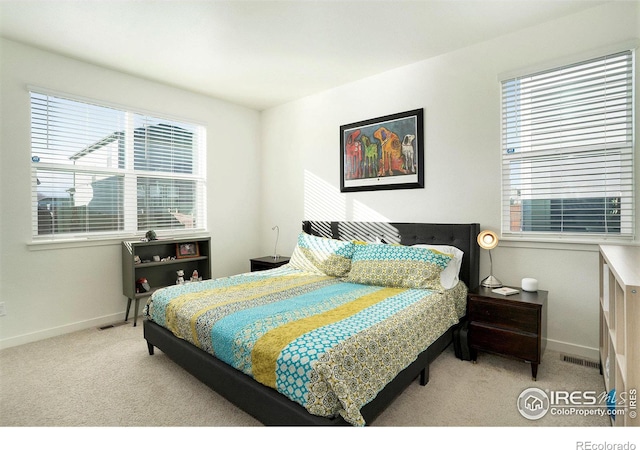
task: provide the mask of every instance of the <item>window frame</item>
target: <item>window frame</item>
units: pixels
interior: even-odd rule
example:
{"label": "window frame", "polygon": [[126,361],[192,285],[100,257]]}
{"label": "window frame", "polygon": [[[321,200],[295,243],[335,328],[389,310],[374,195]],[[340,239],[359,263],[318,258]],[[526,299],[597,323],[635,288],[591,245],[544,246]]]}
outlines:
{"label": "window frame", "polygon": [[[174,237],[184,235],[195,236],[207,233],[207,128],[202,122],[172,116],[168,114],[144,110],[97,99],[93,99],[34,86],[27,86],[30,109],[30,140],[31,160],[30,164],[31,220],[30,245],[46,248],[47,244],[92,243],[117,241],[128,239],[144,237],[148,229],[138,228],[137,200],[138,196],[138,178],[173,180],[190,180],[194,182],[195,206],[194,220],[197,224],[192,228],[159,228],[154,230],[159,237],[169,236]],[[80,167],[74,171],[74,166],[33,160],[34,141],[33,94],[100,107],[108,108],[122,112],[126,116],[124,144],[124,167],[117,168],[97,167]],[[38,234],[38,171],[60,171],[72,173],[91,173],[123,177],[122,207],[122,230],[74,232],[65,232]],[[170,123],[187,125],[197,131],[197,140],[193,148],[193,166],[191,174],[165,171],[137,170],[134,166],[134,134],[137,130],[135,117],[146,119],[166,121]],[[114,134],[120,131],[115,129]]]}
{"label": "window frame", "polygon": [[[632,45],[626,45],[608,51],[577,59],[571,62],[554,63],[543,68],[536,68],[503,75],[499,77],[500,87],[500,128],[501,132],[500,153],[501,186],[500,221],[502,240],[521,241],[556,242],[575,243],[595,243],[603,241],[615,241],[626,242],[635,240],[637,224],[637,176],[635,155],[637,143],[636,138],[636,52]],[[576,66],[625,53],[630,54],[630,79],[631,91],[629,95],[631,104],[630,109],[630,146],[624,147],[629,149],[625,157],[631,161],[625,164],[630,170],[631,183],[630,196],[625,197],[629,210],[629,219],[620,233],[580,231],[526,231],[521,228],[517,230],[511,230],[511,217],[509,204],[512,198],[508,184],[511,169],[506,167],[509,163],[506,122],[505,117],[507,110],[505,99],[505,83],[512,81],[570,69]],[[576,194],[579,190],[579,184],[576,184],[570,194]],[[573,199],[581,200],[586,198],[577,196]],[[522,157],[521,161],[527,161],[526,157]],[[566,200],[572,197],[561,197]],[[550,212],[549,219],[554,216]],[[521,218],[524,213],[519,212]],[[624,179],[619,176],[618,180]],[[567,149],[559,146],[563,150]],[[610,150],[606,149],[603,153]]]}

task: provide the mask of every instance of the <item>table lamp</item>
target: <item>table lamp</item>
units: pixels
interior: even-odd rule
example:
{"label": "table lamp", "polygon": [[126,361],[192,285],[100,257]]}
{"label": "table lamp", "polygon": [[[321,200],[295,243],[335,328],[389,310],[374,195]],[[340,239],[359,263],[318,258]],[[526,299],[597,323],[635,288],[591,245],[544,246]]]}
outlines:
{"label": "table lamp", "polygon": [[497,234],[489,230],[485,230],[481,231],[477,237],[477,241],[480,247],[489,251],[490,263],[490,275],[484,279],[481,283],[482,287],[495,288],[502,287],[503,285],[500,280],[493,276],[491,249],[495,248],[498,244],[498,239]]}
{"label": "table lamp", "polygon": [[279,259],[279,256],[277,252],[277,247],[279,235],[279,227],[276,225],[271,229],[276,231],[276,238],[274,248],[274,252],[272,256],[273,259],[275,260]]}

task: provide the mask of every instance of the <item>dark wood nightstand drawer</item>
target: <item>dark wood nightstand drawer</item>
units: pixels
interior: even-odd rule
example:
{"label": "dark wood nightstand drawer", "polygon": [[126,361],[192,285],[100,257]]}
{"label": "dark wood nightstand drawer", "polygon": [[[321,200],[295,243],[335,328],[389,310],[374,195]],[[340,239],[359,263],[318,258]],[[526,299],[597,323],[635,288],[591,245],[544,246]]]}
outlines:
{"label": "dark wood nightstand drawer", "polygon": [[538,336],[535,334],[518,333],[498,328],[490,327],[473,322],[469,324],[469,339],[474,348],[504,354],[508,354],[514,357],[537,363],[540,363],[540,355],[538,349]]}
{"label": "dark wood nightstand drawer", "polygon": [[481,322],[501,328],[533,333],[537,333],[539,324],[538,310],[531,308],[498,303],[495,301],[487,301],[477,297],[470,296],[468,304],[468,316],[470,322]]}

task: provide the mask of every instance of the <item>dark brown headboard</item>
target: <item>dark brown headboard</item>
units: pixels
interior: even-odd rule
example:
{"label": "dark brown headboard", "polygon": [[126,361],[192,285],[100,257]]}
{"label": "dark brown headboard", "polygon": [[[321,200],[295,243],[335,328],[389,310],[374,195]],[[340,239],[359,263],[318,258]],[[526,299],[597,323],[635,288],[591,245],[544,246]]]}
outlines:
{"label": "dark brown headboard", "polygon": [[395,223],[377,222],[341,222],[319,221],[303,221],[302,228],[306,233],[329,238],[344,240],[361,240],[371,242],[378,240],[388,243],[398,243],[404,245],[410,245],[424,243],[429,244],[452,245],[463,251],[464,255],[460,273],[460,278],[471,290],[479,285],[479,269],[480,249],[476,240],[481,228],[478,223],[462,224]]}

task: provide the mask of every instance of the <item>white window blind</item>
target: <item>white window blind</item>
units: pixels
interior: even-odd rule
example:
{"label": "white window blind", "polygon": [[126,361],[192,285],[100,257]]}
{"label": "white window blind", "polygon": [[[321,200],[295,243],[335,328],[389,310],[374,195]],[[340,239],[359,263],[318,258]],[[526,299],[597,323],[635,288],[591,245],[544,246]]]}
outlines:
{"label": "white window blind", "polygon": [[634,55],[631,50],[572,65],[502,81],[502,235],[537,235],[595,237],[609,236],[632,237],[634,232],[634,164],[633,79]]}
{"label": "white window blind", "polygon": [[32,180],[33,238],[37,240],[54,240],[59,238],[125,236],[148,231],[204,230],[206,214],[205,186],[206,182],[205,159],[206,130],[200,125],[178,122],[114,108],[31,91]]}

